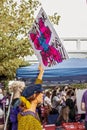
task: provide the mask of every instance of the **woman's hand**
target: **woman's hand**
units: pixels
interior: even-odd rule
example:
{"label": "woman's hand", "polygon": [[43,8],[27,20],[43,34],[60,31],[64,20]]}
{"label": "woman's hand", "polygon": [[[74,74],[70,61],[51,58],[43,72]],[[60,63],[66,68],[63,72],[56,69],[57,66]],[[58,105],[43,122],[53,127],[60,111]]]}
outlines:
{"label": "woman's hand", "polygon": [[41,64],[39,64],[38,70],[39,68],[40,72],[44,72],[44,70]]}

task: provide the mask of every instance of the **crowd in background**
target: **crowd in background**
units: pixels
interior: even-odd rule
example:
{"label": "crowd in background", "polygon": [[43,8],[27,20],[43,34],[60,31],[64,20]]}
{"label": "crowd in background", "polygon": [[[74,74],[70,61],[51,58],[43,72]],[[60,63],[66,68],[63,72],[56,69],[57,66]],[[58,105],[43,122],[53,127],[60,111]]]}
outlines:
{"label": "crowd in background", "polygon": [[55,115],[58,115],[57,118],[56,122],[52,122],[55,123],[57,124],[55,125],[61,125],[62,122],[75,122],[76,120],[75,118],[77,113],[76,100],[75,89],[71,87],[65,86],[63,87],[56,87],[53,89],[46,91],[44,97],[44,101],[43,106],[45,110],[44,111],[44,117],[47,123],[51,123],[49,122],[49,118],[47,118],[52,116],[50,115],[54,115],[56,119],[56,117]]}
{"label": "crowd in background", "polygon": [[[44,95],[43,98],[43,102],[42,104],[38,104],[37,106],[37,110],[39,117],[40,120],[42,124],[57,124],[55,125],[59,126],[64,122],[71,122],[80,121],[85,118],[84,117],[78,116],[77,117],[78,113],[76,101],[76,97],[75,88],[73,88],[69,86],[59,86],[57,87],[53,87],[50,89],[46,89],[43,91]],[[7,113],[10,100],[10,92],[12,88],[10,88],[9,91],[9,93],[4,90],[5,89],[0,89],[0,126],[2,123],[3,125],[6,118],[6,113]],[[13,100],[12,104],[13,106],[15,102],[21,95],[19,94],[18,98],[17,96],[18,94],[17,90],[19,89],[14,88],[15,92],[16,90],[16,95],[14,96],[16,96]],[[11,127],[11,121],[12,120],[8,121]],[[18,114],[17,112],[16,110],[16,114]],[[5,110],[4,108],[5,106]],[[10,130],[10,128],[8,129]],[[3,130],[3,127],[2,128]]]}

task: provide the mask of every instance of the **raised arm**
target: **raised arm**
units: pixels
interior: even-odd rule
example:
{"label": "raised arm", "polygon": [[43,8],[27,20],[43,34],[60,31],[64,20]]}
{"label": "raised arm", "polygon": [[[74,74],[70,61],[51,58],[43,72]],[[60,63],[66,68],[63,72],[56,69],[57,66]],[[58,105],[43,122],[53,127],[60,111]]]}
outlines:
{"label": "raised arm", "polygon": [[38,68],[39,69],[39,73],[37,78],[35,82],[35,84],[42,84],[42,80],[44,72],[44,70],[41,64],[40,64]]}

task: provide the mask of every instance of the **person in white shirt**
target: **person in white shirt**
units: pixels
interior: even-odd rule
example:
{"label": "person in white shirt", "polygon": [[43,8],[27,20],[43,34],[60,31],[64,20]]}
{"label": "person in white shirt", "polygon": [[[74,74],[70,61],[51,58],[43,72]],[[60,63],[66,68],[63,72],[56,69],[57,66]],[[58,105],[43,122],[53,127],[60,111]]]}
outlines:
{"label": "person in white shirt", "polygon": [[51,107],[51,95],[49,91],[47,91],[45,96],[44,99],[44,106],[48,106]]}

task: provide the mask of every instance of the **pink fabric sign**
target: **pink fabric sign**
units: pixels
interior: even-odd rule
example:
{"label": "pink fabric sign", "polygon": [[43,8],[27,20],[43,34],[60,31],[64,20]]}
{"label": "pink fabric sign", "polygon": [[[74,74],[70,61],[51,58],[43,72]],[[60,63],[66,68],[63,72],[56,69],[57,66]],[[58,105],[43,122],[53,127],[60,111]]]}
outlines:
{"label": "pink fabric sign", "polygon": [[65,51],[64,47],[61,42],[55,30],[49,20],[44,10],[41,8],[39,12],[31,29],[29,32],[29,36],[28,34],[30,41],[31,39],[31,44],[34,50],[35,54],[36,54],[39,61],[44,67],[49,67],[61,62],[65,59],[69,57],[68,56],[66,50]]}

